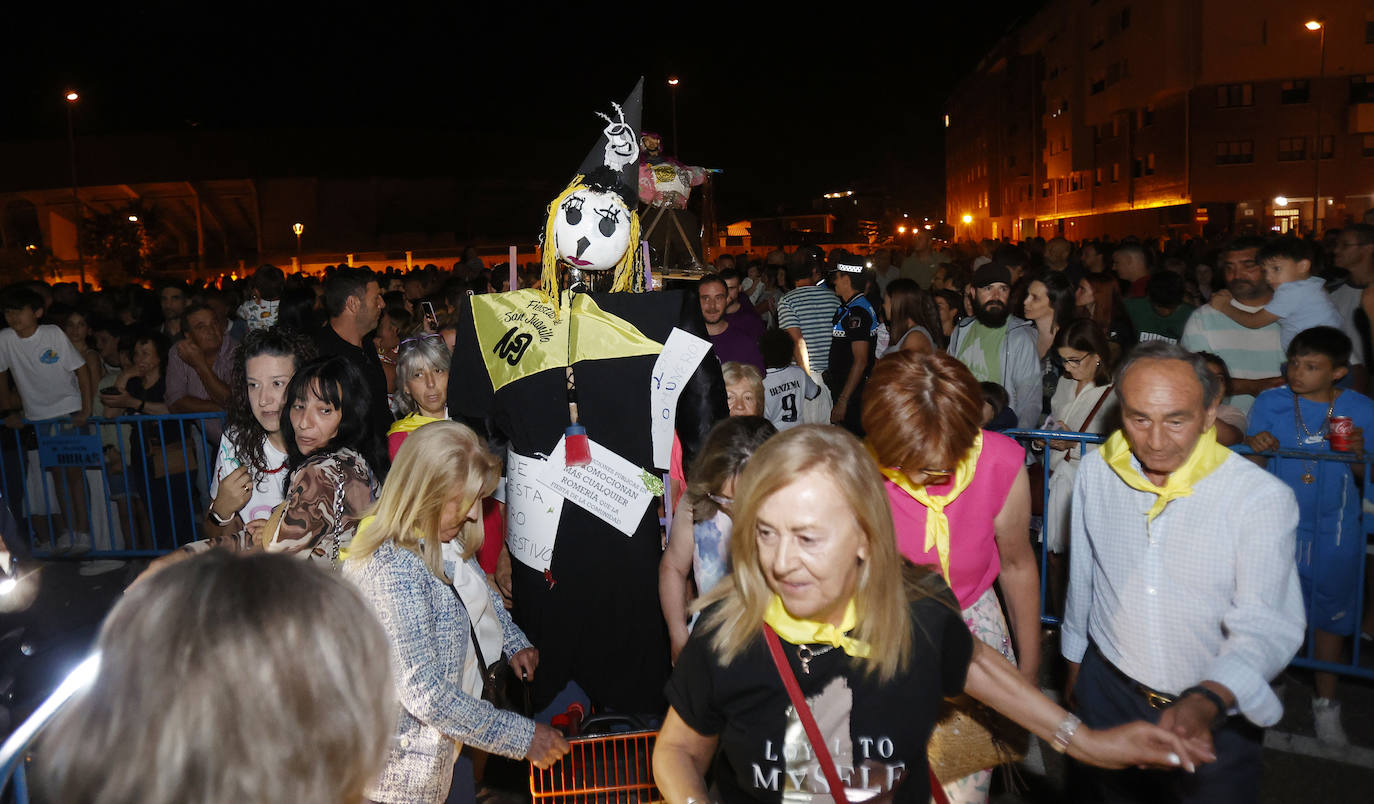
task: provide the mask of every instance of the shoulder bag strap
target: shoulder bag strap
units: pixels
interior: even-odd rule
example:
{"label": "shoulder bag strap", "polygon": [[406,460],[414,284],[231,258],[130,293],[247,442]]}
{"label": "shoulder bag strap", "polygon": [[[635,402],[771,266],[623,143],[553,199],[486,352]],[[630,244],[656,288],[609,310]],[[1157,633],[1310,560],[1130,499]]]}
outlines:
{"label": "shoulder bag strap", "polygon": [[778,637],[771,627],[765,624],[763,630],[772,658],[791,701],[800,719],[830,787],[831,796],[837,804],[848,804],[843,783],[840,778],[824,740],[802,693],[796,678],[787,661]]}
{"label": "shoulder bag strap", "polygon": [[1112,392],[1113,388],[1113,384],[1109,384],[1087,416],[1079,427],[1079,432],[1087,432],[1086,428],[1091,424],[1098,412]]}
{"label": "shoulder bag strap", "polygon": [[[480,646],[479,638],[475,629],[475,625],[469,613],[469,623],[470,643],[471,641],[483,680],[484,687],[485,685],[489,666],[486,662]],[[466,607],[456,588],[451,584],[447,584],[459,605],[466,611]]]}
{"label": "shoulder bag strap", "polygon": [[[1079,426],[1078,432],[1087,432],[1087,428],[1093,421],[1098,412],[1112,392],[1114,385],[1109,384],[1099,398],[1088,415]],[[1065,449],[1065,456],[1066,460],[1072,458],[1072,446]],[[1082,454],[1081,450],[1082,442],[1080,442],[1080,458]]]}
{"label": "shoulder bag strap", "polygon": [[[785,655],[779,639],[771,627],[766,624],[762,628],[772,659],[807,735],[829,785],[832,797],[837,804],[848,804],[845,789],[823,738]],[[949,804],[949,800],[931,768],[927,766],[931,797],[936,804]]]}

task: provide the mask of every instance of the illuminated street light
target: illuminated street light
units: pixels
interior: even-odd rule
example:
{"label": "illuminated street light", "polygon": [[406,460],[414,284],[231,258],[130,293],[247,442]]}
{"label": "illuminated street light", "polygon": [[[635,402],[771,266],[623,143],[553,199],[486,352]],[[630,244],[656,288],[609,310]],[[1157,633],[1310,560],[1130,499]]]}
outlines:
{"label": "illuminated street light", "polygon": [[137,215],[129,215],[127,219],[131,222],[136,223],[140,220]]}
{"label": "illuminated street light", "polygon": [[1318,213],[1320,206],[1320,166],[1322,155],[1321,85],[1324,80],[1325,58],[1325,27],[1322,20],[1312,19],[1303,24],[1308,32],[1319,32],[1319,66],[1317,84],[1310,90],[1314,116],[1314,126],[1315,130],[1313,168],[1313,195],[1311,231],[1314,235],[1318,234]]}
{"label": "illuminated street light", "polygon": [[900,225],[897,230],[899,234],[905,234],[908,228],[904,225]]}
{"label": "illuminated street light", "polygon": [[301,238],[304,227],[302,223],[298,222],[293,224],[292,229],[297,239],[297,263],[300,264],[301,250]]}
{"label": "illuminated street light", "polygon": [[676,109],[676,96],[677,88],[680,83],[679,77],[674,76],[670,76],[667,81],[670,90],[673,145],[673,157],[678,159],[679,149]]}
{"label": "illuminated street light", "polygon": [[79,199],[76,163],[76,153],[74,135],[73,109],[80,96],[75,90],[69,89],[64,96],[67,103],[67,130],[69,150],[69,159],[74,209],[74,220],[77,230],[75,241],[76,258],[78,262],[79,276],[79,289],[84,291],[86,287],[85,265],[81,250],[81,239],[80,235],[81,225],[84,220],[84,209]]}
{"label": "illuminated street light", "polygon": [[973,216],[970,214],[965,214],[962,218],[962,222],[966,224],[971,224],[973,221]]}
{"label": "illuminated street light", "polygon": [[1288,197],[1281,195],[1274,197],[1274,202],[1276,206],[1281,207],[1286,207],[1288,204]]}

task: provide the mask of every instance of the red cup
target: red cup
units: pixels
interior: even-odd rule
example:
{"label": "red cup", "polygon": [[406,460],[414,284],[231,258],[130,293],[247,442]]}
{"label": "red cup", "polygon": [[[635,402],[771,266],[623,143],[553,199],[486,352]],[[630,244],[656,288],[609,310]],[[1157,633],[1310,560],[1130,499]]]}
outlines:
{"label": "red cup", "polygon": [[1350,451],[1349,437],[1353,434],[1354,425],[1353,418],[1346,416],[1331,416],[1329,420],[1328,435],[1331,447],[1334,451]]}

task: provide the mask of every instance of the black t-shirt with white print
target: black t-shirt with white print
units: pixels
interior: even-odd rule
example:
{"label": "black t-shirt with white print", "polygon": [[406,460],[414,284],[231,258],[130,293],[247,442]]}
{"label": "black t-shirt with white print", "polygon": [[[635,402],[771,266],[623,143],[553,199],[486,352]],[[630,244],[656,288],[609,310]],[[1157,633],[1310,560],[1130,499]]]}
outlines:
{"label": "black t-shirt with white print", "polygon": [[[913,655],[906,669],[886,684],[862,673],[861,662],[836,649],[810,659],[810,673],[803,673],[795,645],[782,644],[852,802],[891,792],[893,801],[926,803],[929,795],[926,747],[943,698],[961,693],[974,645],[951,592],[939,576],[931,573],[921,582],[932,595],[912,603]],[[698,627],[682,651],[666,690],[670,704],[686,724],[701,734],[720,738],[715,772],[720,795],[724,802],[830,802],[829,786],[775,668],[762,635],[730,665],[721,668],[710,645],[710,634]]]}

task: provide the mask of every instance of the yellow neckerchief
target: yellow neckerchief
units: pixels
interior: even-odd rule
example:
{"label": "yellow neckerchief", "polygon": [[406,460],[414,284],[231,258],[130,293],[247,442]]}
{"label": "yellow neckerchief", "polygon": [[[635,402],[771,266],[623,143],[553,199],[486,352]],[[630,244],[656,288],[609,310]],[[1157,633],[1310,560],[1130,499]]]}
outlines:
{"label": "yellow neckerchief", "polygon": [[388,435],[400,432],[410,433],[427,424],[443,420],[425,416],[419,413],[414,413],[395,421],[390,427],[388,431]]}
{"label": "yellow neckerchief", "polygon": [[[880,471],[886,478],[928,509],[926,518],[924,552],[935,548],[939,557],[941,574],[949,583],[949,556],[950,530],[948,518],[944,511],[970,484],[974,476],[983,441],[981,430],[975,437],[973,444],[955,468],[952,486],[948,492],[938,496],[930,493],[928,487],[915,485],[901,469],[879,465]],[[866,445],[877,462],[876,453],[871,445]]]}
{"label": "yellow neckerchief", "polygon": [[1132,465],[1130,446],[1122,430],[1116,430],[1100,448],[1100,453],[1107,464],[1129,487],[1159,496],[1147,513],[1147,522],[1151,521],[1163,511],[1167,503],[1177,498],[1191,496],[1195,485],[1225,462],[1232,453],[1230,449],[1217,443],[1215,427],[1202,434],[1189,457],[1178,469],[1171,473],[1163,487],[1156,486]]}
{"label": "yellow neckerchief", "polygon": [[826,644],[840,648],[851,657],[866,658],[870,655],[870,646],[865,642],[846,636],[857,625],[857,611],[853,599],[848,602],[842,622],[838,628],[832,624],[794,618],[787,610],[780,597],[774,594],[764,614],[764,621],[784,640],[795,645]]}

